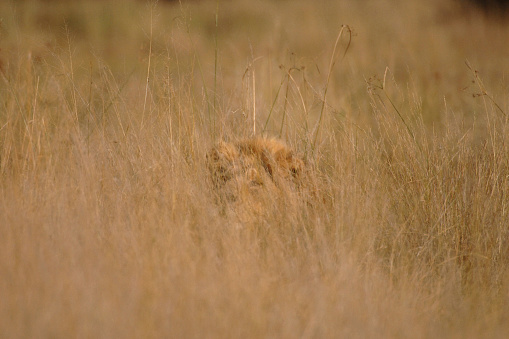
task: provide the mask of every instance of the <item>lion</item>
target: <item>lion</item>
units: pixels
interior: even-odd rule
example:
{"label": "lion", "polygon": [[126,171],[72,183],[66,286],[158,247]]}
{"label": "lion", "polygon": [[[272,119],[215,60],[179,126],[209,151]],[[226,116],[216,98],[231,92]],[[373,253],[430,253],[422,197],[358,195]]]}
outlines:
{"label": "lion", "polygon": [[278,200],[284,199],[293,201],[306,195],[314,189],[312,168],[304,158],[298,155],[282,141],[274,138],[256,137],[232,142],[221,141],[207,153],[206,159],[211,181],[221,201],[231,205],[247,207],[250,211],[257,213]]}

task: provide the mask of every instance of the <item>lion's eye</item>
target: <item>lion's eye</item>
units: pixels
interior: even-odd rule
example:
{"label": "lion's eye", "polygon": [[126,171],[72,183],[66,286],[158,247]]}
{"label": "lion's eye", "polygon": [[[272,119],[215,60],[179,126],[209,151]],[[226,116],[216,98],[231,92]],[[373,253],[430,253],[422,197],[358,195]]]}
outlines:
{"label": "lion's eye", "polygon": [[217,168],[215,175],[220,181],[225,182],[231,179],[232,178],[232,174],[231,173],[227,168],[223,167],[218,167],[220,168]]}
{"label": "lion's eye", "polygon": [[251,186],[263,186],[263,182],[260,180],[252,180],[250,183]]}

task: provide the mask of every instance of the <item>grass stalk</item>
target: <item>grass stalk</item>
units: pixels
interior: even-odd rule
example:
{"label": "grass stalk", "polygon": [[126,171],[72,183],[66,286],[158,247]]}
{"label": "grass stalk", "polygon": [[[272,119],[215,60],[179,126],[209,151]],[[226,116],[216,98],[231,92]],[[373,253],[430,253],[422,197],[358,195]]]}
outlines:
{"label": "grass stalk", "polygon": [[149,44],[149,48],[146,77],[145,90],[145,92],[143,106],[141,125],[142,130],[143,128],[145,119],[148,96],[150,80],[150,75],[152,55],[153,28],[153,16],[154,8],[155,4],[151,3],[149,4],[150,8],[150,21]]}
{"label": "grass stalk", "polygon": [[[215,43],[214,50],[214,99],[213,103],[212,132],[213,140],[216,140],[216,118],[218,115],[217,107],[216,102],[217,104],[217,83],[218,61],[218,27],[219,5],[219,1],[217,1],[216,4],[215,22],[214,43]],[[219,134],[222,138],[222,131],[220,131]],[[221,121],[221,119],[218,120]]]}
{"label": "grass stalk", "polygon": [[326,104],[326,98],[330,80],[331,75],[335,64],[337,60],[336,57],[336,52],[338,44],[341,39],[344,30],[346,29],[349,34],[349,40],[342,57],[343,59],[346,54],[350,46],[352,34],[350,27],[346,25],[342,25],[342,26],[337,36],[334,46],[329,65],[327,77],[326,81],[323,95],[321,108],[317,125],[315,135],[313,142],[313,149],[315,149],[319,136]]}

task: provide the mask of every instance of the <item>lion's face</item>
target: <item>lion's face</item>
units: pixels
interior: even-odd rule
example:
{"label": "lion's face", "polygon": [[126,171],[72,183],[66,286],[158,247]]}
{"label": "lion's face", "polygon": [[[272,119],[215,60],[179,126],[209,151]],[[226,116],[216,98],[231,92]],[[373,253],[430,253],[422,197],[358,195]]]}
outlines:
{"label": "lion's face", "polygon": [[278,194],[283,190],[296,190],[301,183],[306,170],[304,161],[298,157],[282,142],[274,139],[254,138],[233,143],[221,142],[207,154],[207,162],[212,181],[220,196],[228,201],[250,200],[264,194]]}

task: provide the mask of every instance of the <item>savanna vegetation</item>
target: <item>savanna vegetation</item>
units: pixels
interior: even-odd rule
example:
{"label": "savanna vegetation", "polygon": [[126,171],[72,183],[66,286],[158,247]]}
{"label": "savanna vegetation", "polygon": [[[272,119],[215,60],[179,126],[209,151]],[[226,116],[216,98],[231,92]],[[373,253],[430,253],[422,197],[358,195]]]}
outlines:
{"label": "savanna vegetation", "polygon": [[[509,23],[455,1],[389,0],[340,1],[270,0],[145,2],[141,1],[0,1],[0,338],[227,338],[273,337],[278,338],[506,338],[509,330]],[[279,137],[311,166],[318,185],[312,202],[292,193],[266,197],[255,210],[244,209],[241,217],[218,199],[206,162],[206,154],[220,140],[232,141],[255,136]]]}

